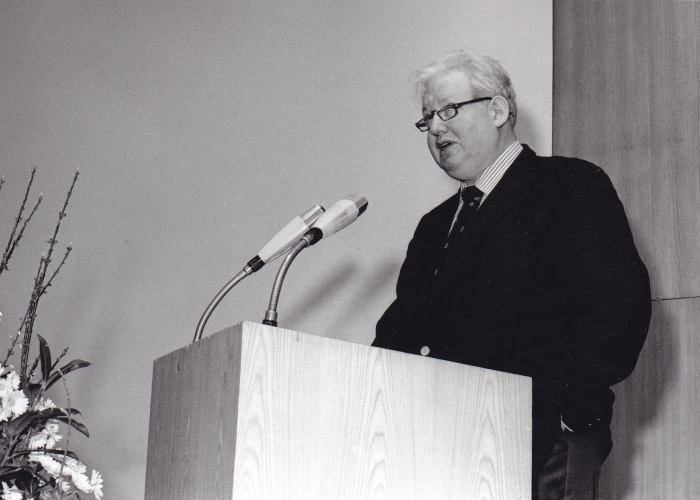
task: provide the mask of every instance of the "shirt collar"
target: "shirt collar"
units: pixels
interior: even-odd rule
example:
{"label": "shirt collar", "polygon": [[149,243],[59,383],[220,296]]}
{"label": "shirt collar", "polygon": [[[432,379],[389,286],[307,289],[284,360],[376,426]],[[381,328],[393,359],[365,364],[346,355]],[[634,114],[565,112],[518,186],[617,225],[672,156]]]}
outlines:
{"label": "shirt collar", "polygon": [[[484,193],[481,202],[488,196],[523,149],[522,144],[516,139],[512,144],[508,146],[490,166],[484,170],[474,184],[478,189]],[[460,184],[460,192],[465,188],[473,184],[463,181]]]}

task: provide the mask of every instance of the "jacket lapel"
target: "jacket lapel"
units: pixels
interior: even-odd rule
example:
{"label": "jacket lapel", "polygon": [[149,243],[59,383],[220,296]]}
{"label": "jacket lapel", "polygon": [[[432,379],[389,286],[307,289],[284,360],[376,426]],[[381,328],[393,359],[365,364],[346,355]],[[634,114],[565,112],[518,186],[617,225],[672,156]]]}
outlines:
{"label": "jacket lapel", "polygon": [[507,171],[470,221],[464,232],[460,234],[445,252],[441,265],[428,297],[427,317],[455,278],[460,275],[460,270],[467,265],[479,265],[470,261],[470,257],[477,248],[487,240],[487,236],[498,229],[506,214],[511,210],[527,202],[526,197],[533,194],[525,186],[532,161],[536,157],[533,151],[524,144],[524,149]]}

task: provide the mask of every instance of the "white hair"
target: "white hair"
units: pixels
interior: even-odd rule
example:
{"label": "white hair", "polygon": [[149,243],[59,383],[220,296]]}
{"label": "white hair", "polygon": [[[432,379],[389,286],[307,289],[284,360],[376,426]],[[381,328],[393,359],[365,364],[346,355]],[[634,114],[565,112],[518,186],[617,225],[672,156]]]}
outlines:
{"label": "white hair", "polygon": [[517,112],[516,95],[509,75],[498,61],[488,56],[469,53],[463,50],[458,50],[445,54],[433,63],[417,71],[414,75],[414,81],[418,99],[422,99],[427,83],[436,76],[455,70],[462,71],[468,79],[474,93],[473,98],[484,97],[502,96],[507,100],[510,108],[510,118],[513,128],[517,121]]}

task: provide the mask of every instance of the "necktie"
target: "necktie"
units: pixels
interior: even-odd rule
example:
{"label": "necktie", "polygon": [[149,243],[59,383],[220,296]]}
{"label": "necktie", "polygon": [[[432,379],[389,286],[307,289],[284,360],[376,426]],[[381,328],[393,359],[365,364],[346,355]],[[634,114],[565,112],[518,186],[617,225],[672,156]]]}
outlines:
{"label": "necktie", "polygon": [[[433,278],[437,277],[444,262],[445,255],[449,246],[455,241],[468,225],[470,220],[475,214],[483,197],[483,192],[474,186],[470,186],[461,190],[461,208],[458,208],[458,212],[455,217],[447,239],[443,246],[443,250],[436,259],[433,269]],[[428,295],[432,289],[432,279],[427,289]]]}
{"label": "necktie", "polygon": [[450,243],[458,234],[462,233],[469,222],[469,220],[476,212],[480,205],[481,200],[483,197],[483,192],[476,187],[472,185],[461,190],[460,194],[462,203],[457,215],[456,216],[444,248],[448,247]]}

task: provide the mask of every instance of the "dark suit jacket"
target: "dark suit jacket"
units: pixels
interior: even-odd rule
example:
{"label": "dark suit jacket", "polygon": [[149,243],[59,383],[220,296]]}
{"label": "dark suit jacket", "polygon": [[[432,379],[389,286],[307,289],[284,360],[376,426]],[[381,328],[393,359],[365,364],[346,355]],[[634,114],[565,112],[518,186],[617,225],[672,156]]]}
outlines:
{"label": "dark suit jacket", "polygon": [[[432,357],[514,373],[533,377],[533,473],[540,470],[550,453],[562,419],[574,431],[598,429],[608,434],[614,396],[609,387],[627,377],[633,369],[646,336],[650,315],[649,275],[636,250],[624,210],[608,177],[599,167],[579,159],[537,156],[527,145],[478,210],[466,229],[444,254],[442,249],[459,200],[456,194],[422,217],[411,242],[397,282],[397,298],[377,323],[375,346],[418,354],[422,346],[428,346]],[[433,274],[439,260],[441,264],[437,278]]]}

